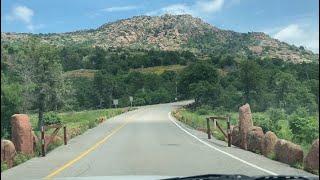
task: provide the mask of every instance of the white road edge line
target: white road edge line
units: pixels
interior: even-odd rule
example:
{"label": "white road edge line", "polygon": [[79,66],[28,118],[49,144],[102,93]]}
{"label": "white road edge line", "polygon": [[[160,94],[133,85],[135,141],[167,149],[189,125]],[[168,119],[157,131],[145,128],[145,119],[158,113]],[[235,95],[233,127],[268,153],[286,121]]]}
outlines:
{"label": "white road edge line", "polygon": [[265,169],[253,164],[248,162],[233,155],[223,151],[215,147],[204,141],[200,139],[183,128],[178,124],[176,123],[171,114],[171,112],[169,112],[168,115],[170,120],[180,129],[186,133],[199,141],[204,144],[211,148],[224,154],[239,161],[248,165],[252,167],[267,173],[273,175],[279,175],[271,171]]}

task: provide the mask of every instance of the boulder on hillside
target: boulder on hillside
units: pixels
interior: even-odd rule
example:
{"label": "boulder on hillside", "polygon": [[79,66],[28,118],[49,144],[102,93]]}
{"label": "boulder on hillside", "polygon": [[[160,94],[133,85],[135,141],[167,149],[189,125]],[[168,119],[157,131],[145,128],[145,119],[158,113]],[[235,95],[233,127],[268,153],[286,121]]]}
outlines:
{"label": "boulder on hillside", "polygon": [[241,146],[241,138],[240,131],[238,126],[233,126],[235,127],[231,127],[231,135],[232,139],[231,137],[232,141],[231,140],[232,144],[233,145],[239,147]]}
{"label": "boulder on hillside", "polygon": [[305,170],[314,171],[319,171],[319,139],[318,139],[314,141],[311,148],[310,149],[307,155],[304,160],[304,168]]}
{"label": "boulder on hillside", "polygon": [[9,168],[11,168],[13,165],[13,160],[16,154],[16,152],[14,144],[9,140],[1,140],[1,162],[6,162]]}
{"label": "boulder on hillside", "polygon": [[29,154],[29,155],[33,154],[33,139],[32,130],[28,115],[24,114],[16,114],[11,117],[12,135],[12,140],[14,144],[17,151],[25,154]]}
{"label": "boulder on hillside", "polygon": [[297,163],[302,163],[303,159],[303,152],[302,147],[293,143],[279,138],[275,146],[275,159],[279,161],[290,165],[294,165]]}
{"label": "boulder on hillside", "polygon": [[274,152],[275,144],[276,144],[278,139],[276,135],[272,131],[268,131],[265,135],[263,141],[263,145],[262,152],[264,156],[267,156]]}
{"label": "boulder on hillside", "polygon": [[248,150],[253,152],[260,153],[262,152],[263,144],[264,135],[263,131],[261,127],[253,126],[249,129],[249,131],[247,137],[248,147],[247,145]]}
{"label": "boulder on hillside", "polygon": [[247,137],[249,129],[253,126],[251,110],[249,105],[247,102],[246,104],[240,107],[239,110],[239,127],[241,138],[241,148],[247,150],[248,143],[247,142]]}

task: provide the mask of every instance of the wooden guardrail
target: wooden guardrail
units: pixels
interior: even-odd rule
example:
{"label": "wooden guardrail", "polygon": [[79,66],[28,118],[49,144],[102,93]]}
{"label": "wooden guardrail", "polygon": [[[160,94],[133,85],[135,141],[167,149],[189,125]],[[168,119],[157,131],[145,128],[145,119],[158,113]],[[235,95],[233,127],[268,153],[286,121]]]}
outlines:
{"label": "wooden guardrail", "polygon": [[[211,139],[211,135],[210,120],[214,121],[213,122],[214,128],[215,130],[217,126],[218,128],[223,134],[226,139],[227,139],[228,143],[228,147],[231,147],[231,137],[232,139],[231,135],[230,122],[230,116],[221,117],[217,116],[211,116],[206,118],[207,122],[207,129],[208,139]],[[218,120],[223,120],[227,122],[227,132],[224,131],[221,127],[218,122]]]}
{"label": "wooden guardrail", "polygon": [[44,157],[46,153],[45,138],[45,131],[49,129],[55,128],[56,129],[52,132],[48,141],[47,144],[48,146],[51,143],[53,139],[57,134],[60,129],[63,128],[64,138],[64,145],[67,145],[66,126],[64,126],[61,124],[55,124],[51,125],[41,126],[41,153],[43,157]]}

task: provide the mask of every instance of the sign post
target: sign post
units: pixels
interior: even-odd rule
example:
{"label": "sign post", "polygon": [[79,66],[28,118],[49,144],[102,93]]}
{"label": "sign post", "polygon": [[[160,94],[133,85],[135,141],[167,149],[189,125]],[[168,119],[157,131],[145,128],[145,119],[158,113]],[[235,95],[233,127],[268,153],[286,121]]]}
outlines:
{"label": "sign post", "polygon": [[131,95],[129,98],[131,106],[132,109],[132,107],[133,97]]}
{"label": "sign post", "polygon": [[115,107],[116,109],[118,104],[118,99],[114,99],[113,102],[113,103]]}

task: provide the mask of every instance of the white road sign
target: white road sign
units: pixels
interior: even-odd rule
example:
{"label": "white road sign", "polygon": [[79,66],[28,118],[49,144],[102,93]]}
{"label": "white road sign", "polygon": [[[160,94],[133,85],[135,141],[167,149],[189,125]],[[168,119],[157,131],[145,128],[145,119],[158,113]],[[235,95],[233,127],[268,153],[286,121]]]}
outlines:
{"label": "white road sign", "polygon": [[113,102],[114,105],[118,105],[118,99],[114,99]]}

